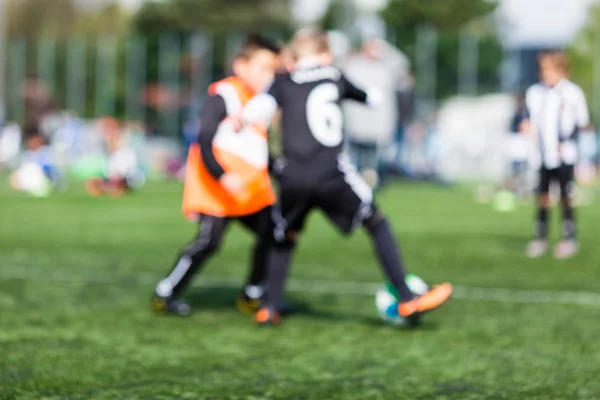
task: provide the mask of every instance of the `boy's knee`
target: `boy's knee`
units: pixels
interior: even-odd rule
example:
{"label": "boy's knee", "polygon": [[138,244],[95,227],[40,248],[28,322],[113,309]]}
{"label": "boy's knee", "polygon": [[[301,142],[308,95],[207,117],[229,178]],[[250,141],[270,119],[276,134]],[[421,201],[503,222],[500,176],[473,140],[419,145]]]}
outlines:
{"label": "boy's knee", "polygon": [[541,194],[540,194],[538,202],[540,207],[545,208],[549,208],[551,207],[551,203],[549,193],[543,193]]}
{"label": "boy's knee", "polygon": [[276,245],[277,246],[283,248],[293,248],[296,244],[299,237],[299,232],[295,231],[287,231],[284,236],[275,241]]}
{"label": "boy's knee", "polygon": [[220,247],[222,241],[220,236],[217,238],[211,238],[208,242],[206,246],[206,251],[210,253],[213,253],[218,251]]}
{"label": "boy's knee", "polygon": [[215,253],[219,249],[221,242],[221,238],[210,238],[208,241],[204,238],[200,237],[190,244],[185,248],[184,252],[192,257],[196,256],[200,254]]}
{"label": "boy's knee", "polygon": [[219,250],[222,240],[224,230],[217,226],[213,226],[212,228],[206,231],[202,231],[195,240],[186,247],[184,251],[187,254],[193,257],[202,254],[211,254],[216,252]]}
{"label": "boy's knee", "polygon": [[369,217],[364,220],[363,225],[367,230],[372,231],[374,230],[381,221],[385,220],[385,216],[378,210],[374,208],[373,211]]}
{"label": "boy's knee", "polygon": [[572,206],[570,197],[567,195],[563,195],[565,196],[561,196],[561,205],[563,209],[563,210],[567,210],[571,208]]}

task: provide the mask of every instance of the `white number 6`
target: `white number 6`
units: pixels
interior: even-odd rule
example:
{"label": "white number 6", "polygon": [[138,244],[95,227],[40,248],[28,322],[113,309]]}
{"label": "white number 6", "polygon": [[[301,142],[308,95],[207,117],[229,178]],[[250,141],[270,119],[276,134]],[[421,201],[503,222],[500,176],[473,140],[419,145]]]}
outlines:
{"label": "white number 6", "polygon": [[314,88],[308,96],[306,107],[306,113],[308,125],[313,135],[318,142],[327,147],[334,147],[340,144],[343,138],[342,131],[343,117],[342,112],[337,102],[339,99],[339,89],[334,83],[325,83]]}

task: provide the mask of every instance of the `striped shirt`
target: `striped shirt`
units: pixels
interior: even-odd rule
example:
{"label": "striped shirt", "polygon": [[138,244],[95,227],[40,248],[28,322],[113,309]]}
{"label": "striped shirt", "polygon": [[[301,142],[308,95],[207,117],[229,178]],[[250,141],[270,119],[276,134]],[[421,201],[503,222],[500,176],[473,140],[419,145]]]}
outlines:
{"label": "striped shirt", "polygon": [[574,165],[578,159],[576,136],[580,129],[587,127],[590,123],[589,113],[584,94],[581,88],[567,79],[563,79],[553,87],[549,87],[541,83],[534,85],[528,89],[526,96],[526,103],[532,130],[538,140],[542,166],[551,169],[558,168],[561,164]]}

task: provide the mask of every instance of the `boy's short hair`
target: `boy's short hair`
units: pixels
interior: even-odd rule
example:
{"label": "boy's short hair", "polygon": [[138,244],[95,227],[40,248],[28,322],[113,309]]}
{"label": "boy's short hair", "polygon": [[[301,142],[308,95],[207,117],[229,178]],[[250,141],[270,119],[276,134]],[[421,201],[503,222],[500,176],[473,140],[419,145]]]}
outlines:
{"label": "boy's short hair", "polygon": [[281,48],[280,54],[281,56],[287,58],[291,60],[296,60],[296,56],[291,46],[289,45],[287,45]]}
{"label": "boy's short hair", "polygon": [[250,34],[245,40],[237,54],[236,59],[248,60],[258,51],[262,50],[266,50],[279,55],[281,49],[279,44],[277,42],[266,37],[258,34]]}
{"label": "boy's short hair", "polygon": [[314,56],[325,53],[330,52],[328,37],[326,33],[318,29],[309,28],[300,30],[297,32],[291,42],[290,48],[296,59],[298,60],[304,57],[310,56]]}
{"label": "boy's short hair", "polygon": [[543,62],[548,62],[563,72],[567,74],[569,73],[569,66],[568,57],[565,52],[561,51],[548,51],[540,54],[538,58],[539,65]]}

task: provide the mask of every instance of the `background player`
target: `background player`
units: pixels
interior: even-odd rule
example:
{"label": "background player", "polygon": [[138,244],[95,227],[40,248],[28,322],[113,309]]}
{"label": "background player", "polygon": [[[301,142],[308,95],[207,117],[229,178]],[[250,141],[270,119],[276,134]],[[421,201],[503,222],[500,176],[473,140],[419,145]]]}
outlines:
{"label": "background player", "polygon": [[233,218],[237,219],[247,228],[256,234],[257,239],[252,258],[252,269],[244,291],[238,300],[238,309],[251,314],[258,309],[262,289],[260,285],[265,278],[267,249],[271,242],[273,229],[271,215],[271,206],[275,200],[268,173],[268,146],[265,128],[259,128],[239,133],[234,131],[226,118],[241,112],[244,104],[256,93],[265,89],[272,80],[279,61],[278,56],[279,48],[274,42],[259,36],[251,36],[243,45],[233,64],[234,76],[215,83],[209,89],[210,97],[206,100],[201,117],[202,125],[197,144],[191,147],[187,163],[183,205],[184,214],[199,215],[201,224],[197,237],[183,249],[170,273],[157,284],[153,307],[158,311],[182,315],[188,315],[191,308],[180,300],[180,295],[195,273],[218,248],[229,222]]}
{"label": "background player", "polygon": [[529,88],[526,95],[526,100],[529,119],[523,125],[523,130],[532,132],[536,137],[539,147],[539,157],[541,162],[539,188],[539,202],[536,221],[535,233],[536,237],[527,245],[526,255],[533,258],[543,256],[548,250],[547,236],[548,232],[549,211],[551,204],[549,193],[551,183],[556,182],[560,185],[561,205],[563,220],[563,240],[557,244],[554,254],[556,258],[567,258],[576,254],[577,250],[575,215],[571,199],[571,194],[574,183],[574,166],[577,161],[577,135],[580,130],[589,127],[590,119],[584,93],[578,86],[567,79],[569,74],[567,56],[562,52],[549,52],[542,55],[539,60],[541,82]]}
{"label": "background player", "polygon": [[347,234],[360,225],[364,226],[373,241],[377,255],[387,277],[394,285],[400,296],[399,313],[415,323],[421,313],[437,308],[447,301],[452,293],[452,285],[447,283],[437,286],[423,296],[415,297],[405,283],[405,270],[394,238],[387,220],[374,204],[372,191],[341,153],[343,142],[341,100],[350,99],[373,104],[377,102],[377,94],[371,93],[367,94],[350,84],[338,69],[330,65],[333,59],[329,49],[327,36],[323,32],[303,30],[296,35],[291,46],[297,63],[293,72],[278,74],[267,94],[259,95],[244,108],[243,122],[270,121],[279,106],[282,113],[282,150],[286,164],[282,171],[280,200],[283,218],[276,220],[275,234],[278,244],[269,256],[268,300],[255,317],[260,324],[277,324],[281,318],[277,310],[281,307],[284,283],[298,235],[303,228],[306,217],[313,208],[320,208],[341,231]]}

